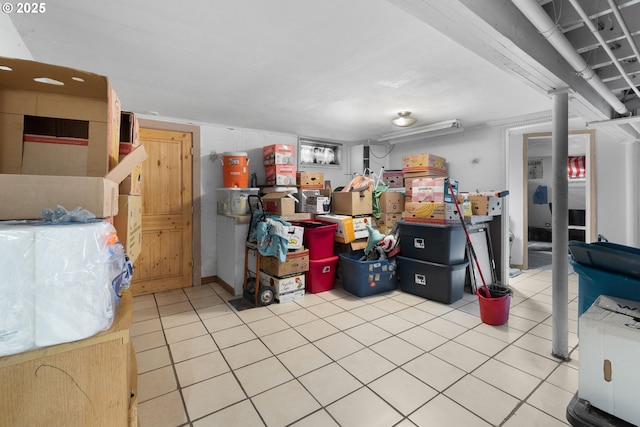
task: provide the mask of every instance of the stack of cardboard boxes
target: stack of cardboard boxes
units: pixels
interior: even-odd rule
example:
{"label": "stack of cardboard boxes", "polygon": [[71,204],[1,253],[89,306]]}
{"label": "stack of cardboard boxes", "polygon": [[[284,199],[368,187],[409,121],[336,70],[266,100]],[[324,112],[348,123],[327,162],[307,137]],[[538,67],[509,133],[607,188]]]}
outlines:
{"label": "stack of cardboard boxes", "polygon": [[294,146],[285,144],[275,144],[263,147],[263,163],[265,168],[266,182],[266,186],[292,186],[296,184],[296,175],[297,169],[295,163]]}

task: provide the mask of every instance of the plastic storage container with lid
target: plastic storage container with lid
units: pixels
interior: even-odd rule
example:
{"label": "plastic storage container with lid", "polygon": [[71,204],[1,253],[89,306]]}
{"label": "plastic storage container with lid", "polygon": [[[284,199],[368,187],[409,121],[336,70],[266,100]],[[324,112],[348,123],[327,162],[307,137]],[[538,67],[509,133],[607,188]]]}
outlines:
{"label": "plastic storage container with lid", "polygon": [[309,249],[309,259],[314,260],[323,259],[334,255],[334,241],[337,224],[319,220],[304,220],[300,221],[292,221],[291,225],[299,226],[304,228],[304,236],[303,238],[304,246]]}
{"label": "plastic storage container with lid", "polygon": [[464,291],[466,273],[467,261],[452,265],[447,265],[414,259],[401,256],[397,256],[399,274],[398,279],[402,290],[409,293],[446,304],[450,304],[462,298]]}
{"label": "plastic storage container with lid", "polygon": [[309,260],[309,270],[305,273],[306,291],[310,293],[317,293],[327,291],[334,288],[335,283],[337,263],[339,258],[336,254],[322,259]]}
{"label": "plastic storage container with lid", "polygon": [[466,239],[464,230],[460,224],[448,224],[446,225],[434,224],[410,223],[403,221],[398,222],[399,230],[399,239],[401,250],[401,255],[404,257],[441,264],[454,264],[463,262],[465,258]]}

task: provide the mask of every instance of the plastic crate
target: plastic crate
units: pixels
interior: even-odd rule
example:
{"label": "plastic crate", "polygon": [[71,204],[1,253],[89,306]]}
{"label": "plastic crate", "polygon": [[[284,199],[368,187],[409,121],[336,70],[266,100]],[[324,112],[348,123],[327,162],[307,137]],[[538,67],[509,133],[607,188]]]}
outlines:
{"label": "plastic crate", "polygon": [[640,249],[636,248],[608,242],[601,242],[587,243],[575,241],[569,242],[569,249],[576,263],[592,268],[602,270],[640,280]]}
{"label": "plastic crate", "polygon": [[323,259],[313,260],[309,259],[309,270],[305,273],[306,291],[309,293],[317,293],[326,291],[334,288],[336,275],[336,270],[339,257],[335,255]]}
{"label": "plastic crate", "polygon": [[602,294],[631,300],[640,301],[640,281],[630,277],[593,268],[587,266],[576,262],[572,259],[570,262],[574,270],[579,276],[578,285],[578,317],[590,307],[598,297]]}
{"label": "plastic crate", "polygon": [[339,254],[343,289],[359,297],[363,297],[381,293],[393,290],[397,288],[397,263],[395,258],[382,260],[366,261],[359,261],[365,251],[356,251],[352,252]]}
{"label": "plastic crate", "polygon": [[456,264],[465,261],[466,238],[461,224],[453,225],[425,224],[410,223],[399,221],[399,240],[401,251],[401,256],[441,264]]}
{"label": "plastic crate", "polygon": [[467,261],[452,265],[439,264],[421,260],[397,256],[398,261],[399,279],[400,286],[403,291],[432,300],[448,304],[450,304],[462,298],[464,291],[466,273]]}
{"label": "plastic crate", "polygon": [[292,225],[300,226],[304,228],[304,235],[303,239],[305,247],[309,249],[309,260],[315,260],[324,259],[333,256],[334,241],[337,224],[318,220],[305,220],[301,221],[291,221]]}

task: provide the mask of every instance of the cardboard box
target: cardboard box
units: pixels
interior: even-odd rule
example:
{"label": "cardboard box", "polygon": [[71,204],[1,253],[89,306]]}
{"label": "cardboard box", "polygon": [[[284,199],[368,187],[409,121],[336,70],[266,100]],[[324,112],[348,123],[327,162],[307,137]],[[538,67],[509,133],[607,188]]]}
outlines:
{"label": "cardboard box", "polygon": [[261,270],[259,279],[260,285],[273,287],[276,295],[279,295],[294,291],[305,290],[305,274],[295,275],[283,277],[278,277],[268,274]]}
{"label": "cardboard box", "polygon": [[120,128],[120,102],[106,77],[74,69],[13,58],[0,57],[0,66],[5,67],[0,86],[0,173],[13,175],[82,176],[103,178],[118,164]]}
{"label": "cardboard box", "polygon": [[386,191],[381,194],[379,198],[379,202],[380,212],[385,213],[401,213],[404,209],[405,196],[400,192],[392,192]]}
{"label": "cardboard box", "polygon": [[314,214],[325,214],[330,212],[331,202],[331,198],[327,196],[311,196],[307,197],[306,202],[306,212]]}
{"label": "cardboard box", "polygon": [[295,226],[291,225],[288,229],[289,236],[288,245],[289,250],[297,249],[301,249],[303,246],[304,228],[299,226]]}
{"label": "cardboard box", "polygon": [[403,161],[402,172],[414,172],[425,171],[446,174],[446,159],[437,155],[422,153],[423,154],[418,154],[403,156]]}
{"label": "cardboard box", "polygon": [[404,187],[404,178],[402,170],[384,170],[382,177],[382,182],[390,188],[400,188]]}
{"label": "cardboard box", "polygon": [[278,277],[288,276],[306,272],[309,268],[309,249],[302,249],[295,251],[288,251],[285,262],[280,262],[278,258],[269,256],[267,257],[261,257],[260,268],[262,271],[270,275]]}
{"label": "cardboard box", "polygon": [[280,303],[284,303],[294,301],[303,298],[305,295],[305,290],[303,289],[299,289],[301,290],[298,290],[281,294],[276,294],[275,296],[275,300],[276,300]]}
{"label": "cardboard box", "polygon": [[[640,371],[637,367],[637,356],[640,352],[640,323],[637,318],[637,313],[640,308],[640,302],[601,295],[591,307],[580,316],[579,323],[580,357],[579,362],[579,382],[578,397],[587,400],[593,406],[623,420],[635,425],[640,425],[640,412],[638,408],[636,391],[640,380]],[[625,310],[617,309],[627,306],[632,315],[624,314]],[[606,308],[611,301],[613,305]]]}
{"label": "cardboard box", "polygon": [[336,214],[349,215],[353,216],[358,215],[369,215],[373,213],[372,204],[372,191],[352,192],[347,192],[335,191],[333,193],[332,208],[332,212]]}
{"label": "cardboard box", "polygon": [[266,212],[274,213],[280,216],[293,215],[295,212],[295,206],[296,200],[287,192],[273,192],[262,196],[262,201]]}
{"label": "cardboard box", "polygon": [[[139,144],[139,126],[137,118],[132,112],[121,112],[120,136],[119,153],[119,160],[121,160],[127,155],[131,153]],[[142,190],[142,162],[120,184],[120,194],[140,195]]]}
{"label": "cardboard box", "polygon": [[320,220],[337,224],[335,231],[334,241],[341,243],[350,243],[356,239],[355,234],[354,226],[353,217],[346,215],[326,214],[328,215],[318,215],[316,218]]}
{"label": "cardboard box", "polygon": [[314,172],[316,173],[308,172],[297,172],[296,177],[296,185],[303,189],[324,189],[324,174],[321,172]]}
{"label": "cardboard box", "polygon": [[446,177],[447,175],[446,173],[442,172],[424,171],[419,172],[403,172],[403,183],[407,194],[410,195],[411,193],[411,188],[412,180],[418,178],[429,178]]}
{"label": "cardboard box", "polygon": [[349,243],[357,239],[366,238],[368,237],[368,230],[366,226],[367,224],[371,224],[371,217],[356,217],[345,215],[327,214],[325,215],[318,215],[315,219],[337,224],[334,241],[341,243]]}
{"label": "cardboard box", "polygon": [[118,199],[118,214],[114,218],[114,224],[120,241],[124,247],[127,254],[132,262],[136,261],[140,254],[142,249],[142,197],[135,195],[120,195]]}
{"label": "cardboard box", "polygon": [[419,222],[441,224],[459,223],[460,222],[456,208],[454,203],[436,202],[409,202],[405,203],[404,221],[409,222]]}
{"label": "cardboard box", "polygon": [[271,144],[273,145],[263,146],[263,165],[295,165],[294,146],[285,144]]}
{"label": "cardboard box", "polygon": [[103,177],[54,176],[9,174],[0,174],[0,200],[4,201],[0,212],[0,220],[21,219],[41,219],[41,208],[54,208],[59,204],[70,210],[79,207],[85,208],[100,218],[107,218],[118,214],[119,183],[140,163],[147,157],[144,146],[140,146],[126,157],[111,171]]}
{"label": "cardboard box", "polygon": [[283,185],[281,186],[296,185],[296,165],[271,165],[269,166],[265,166],[265,172],[266,176],[265,180],[267,186],[274,185]]}
{"label": "cardboard box", "polygon": [[501,198],[495,196],[475,195],[473,194],[469,194],[468,199],[472,205],[472,211],[473,215],[492,216],[501,215],[502,211],[502,202]]}
{"label": "cardboard box", "polygon": [[382,213],[380,217],[376,219],[376,224],[381,232],[387,232],[391,230],[395,224],[397,222],[402,220],[402,213]]}
{"label": "cardboard box", "polygon": [[[442,177],[438,177],[436,178],[418,178],[408,179],[411,183],[410,187],[411,189],[411,202],[442,202],[453,203],[454,201],[453,197],[457,197],[458,193],[458,181]],[[452,197],[449,187],[450,182],[454,192],[454,196]]]}

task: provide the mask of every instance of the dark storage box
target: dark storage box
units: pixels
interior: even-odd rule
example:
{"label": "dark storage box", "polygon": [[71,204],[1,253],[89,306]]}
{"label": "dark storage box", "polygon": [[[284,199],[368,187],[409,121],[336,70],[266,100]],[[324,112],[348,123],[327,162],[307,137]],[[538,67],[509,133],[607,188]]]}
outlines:
{"label": "dark storage box", "polygon": [[399,229],[401,256],[441,264],[457,264],[465,261],[466,238],[463,229],[461,225],[448,225],[410,223],[403,221],[398,222]]}
{"label": "dark storage box", "polygon": [[439,264],[405,257],[403,256],[397,256],[398,261],[399,279],[400,286],[403,291],[429,299],[447,304],[450,304],[462,298],[464,291],[466,269],[468,261],[452,265]]}
{"label": "dark storage box", "polygon": [[369,261],[359,261],[365,251],[358,251],[339,254],[343,289],[359,297],[363,297],[390,291],[396,289],[397,285],[397,264],[395,258],[381,260]]}

